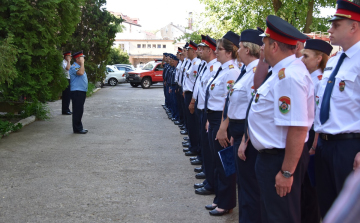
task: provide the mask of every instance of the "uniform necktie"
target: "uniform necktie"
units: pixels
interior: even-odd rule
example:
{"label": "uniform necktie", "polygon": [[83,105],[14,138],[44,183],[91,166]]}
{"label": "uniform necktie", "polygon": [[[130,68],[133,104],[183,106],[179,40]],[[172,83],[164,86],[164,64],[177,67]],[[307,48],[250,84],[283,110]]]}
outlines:
{"label": "uniform necktie", "polygon": [[334,70],[330,76],[325,89],[324,93],[320,110],[320,120],[321,124],[324,124],[329,118],[330,104],[330,100],[332,92],[335,82],[335,77],[337,74],[342,63],[346,56],[346,54],[344,53],[342,53]]}
{"label": "uniform necktie", "polygon": [[[249,136],[248,135],[248,120],[249,110],[250,110],[253,99],[256,94],[255,92],[251,99],[248,106],[246,113],[245,123],[244,127],[245,141],[246,142]],[[266,82],[266,81],[272,74],[272,69],[267,75],[263,82],[259,87]]]}
{"label": "uniform necktie", "polygon": [[220,67],[217,72],[213,79],[212,80],[208,85],[206,89],[205,102],[205,111],[207,111],[207,105],[210,94],[209,96],[209,89],[211,85],[218,75],[222,69],[222,67]]}
{"label": "uniform necktie", "polygon": [[[225,103],[223,114],[223,119],[224,121],[227,117],[228,107],[229,104],[230,90],[227,95],[227,97]],[[241,71],[241,72],[234,84],[234,85],[243,77],[246,72],[245,65],[243,65]]]}
{"label": "uniform necktie", "polygon": [[[183,80],[184,72],[182,69],[181,74],[181,83],[179,84],[183,85]],[[188,61],[186,61],[184,66],[184,70],[186,66],[188,62]]]}
{"label": "uniform necktie", "polygon": [[206,68],[202,70],[201,68],[200,71],[197,76],[194,82],[193,91],[194,92],[195,85],[197,80],[200,75],[200,72],[202,72],[202,74],[206,71],[207,67],[204,67]]}

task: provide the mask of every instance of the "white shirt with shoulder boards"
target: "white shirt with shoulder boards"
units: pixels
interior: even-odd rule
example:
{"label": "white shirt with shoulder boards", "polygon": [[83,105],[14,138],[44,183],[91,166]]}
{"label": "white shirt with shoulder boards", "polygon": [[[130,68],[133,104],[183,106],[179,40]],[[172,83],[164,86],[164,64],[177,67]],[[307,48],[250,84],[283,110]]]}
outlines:
{"label": "white shirt with shoulder boards", "polygon": [[184,87],[184,91],[191,91],[192,93],[194,86],[195,81],[197,74],[199,65],[200,65],[201,60],[197,58],[193,58],[195,59],[191,60],[191,65],[190,69],[187,70],[184,79],[185,79],[183,89]]}
{"label": "white shirt with shoulder boards", "polygon": [[69,71],[67,70],[66,69],[68,62],[64,59],[62,63],[63,71],[64,69],[65,77],[68,79],[70,79]]}
{"label": "white shirt with shoulder boards", "polygon": [[186,65],[183,70],[182,77],[183,77],[182,84],[183,91],[186,91],[184,90],[186,78],[186,73],[190,68],[191,70],[191,60],[187,58],[186,57],[186,62],[185,60]]}
{"label": "white shirt with shoulder boards", "polygon": [[310,74],[314,87],[315,93],[317,92],[319,83],[322,79],[322,77],[323,73],[322,73],[321,69],[318,69],[316,70]]}
{"label": "white shirt with shoulder boards", "polygon": [[[228,92],[231,90],[234,85],[234,83],[240,74],[240,71],[236,64],[234,60],[229,60],[229,61],[221,65],[222,69],[219,73],[218,75],[212,83],[211,82],[213,78],[211,78],[208,82],[208,87],[210,84],[209,91],[209,97],[207,105],[207,109],[209,109],[215,111],[223,111],[223,109]],[[217,69],[213,76],[215,76],[218,70]]]}
{"label": "white shirt with shoulder boards", "polygon": [[199,92],[199,90],[201,82],[201,76],[203,75],[207,68],[206,67],[206,61],[201,61],[200,65],[198,69],[198,75],[195,82],[194,87],[192,98],[196,100],[197,100]]}
{"label": "white shirt with shoulder boards", "polygon": [[202,110],[203,109],[205,108],[205,100],[206,90],[207,84],[208,84],[210,79],[214,76],[221,65],[221,63],[216,61],[218,60],[216,58],[206,64],[206,69],[201,75],[199,78],[200,78],[200,82],[198,92],[198,101],[197,108]]}
{"label": "white shirt with shoulder boards", "polygon": [[179,83],[180,72],[181,68],[182,62],[180,59],[176,67],[175,80],[176,83]]}
{"label": "white shirt with shoulder boards", "polygon": [[320,121],[320,110],[325,89],[330,76],[335,68],[340,57],[343,51],[339,52],[333,57],[329,59],[323,74],[322,80],[320,81],[316,95],[316,112],[314,126],[314,130],[317,132],[335,135],[345,133],[360,133],[360,99],[359,95],[360,91],[360,41],[359,41],[345,52],[346,56],[335,77],[335,81],[330,100],[330,106],[329,119],[322,125]]}
{"label": "white shirt with shoulder boards", "polygon": [[[257,150],[279,148],[285,148],[288,130],[289,126],[296,126],[307,127],[310,131],[314,118],[314,87],[309,73],[304,64],[301,60],[296,59],[295,55],[290,55],[279,62],[272,68],[272,74],[265,83],[259,87],[253,99],[249,113],[248,120],[249,134],[252,144]],[[307,136],[304,142],[307,142]]]}
{"label": "white shirt with shoulder boards", "polygon": [[229,119],[234,119],[241,120],[246,118],[246,114],[247,108],[254,92],[254,75],[259,59],[257,59],[249,63],[246,67],[246,72],[242,78],[236,83],[230,92],[229,98],[228,115]]}
{"label": "white shirt with shoulder boards", "polygon": [[178,77],[178,85],[181,86],[182,86],[182,82],[181,82],[183,78],[182,77],[184,68],[186,63],[186,59],[185,58],[182,62],[181,60],[181,64]]}

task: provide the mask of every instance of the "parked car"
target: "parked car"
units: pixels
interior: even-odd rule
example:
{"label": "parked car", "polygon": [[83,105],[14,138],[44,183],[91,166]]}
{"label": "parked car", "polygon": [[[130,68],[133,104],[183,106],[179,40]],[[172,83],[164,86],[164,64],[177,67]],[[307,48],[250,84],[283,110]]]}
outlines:
{"label": "parked car", "polygon": [[146,64],[141,70],[137,70],[129,72],[128,73],[127,81],[130,82],[131,87],[136,87],[140,85],[141,85],[143,89],[150,88],[151,85],[159,82],[163,82],[163,68],[161,62],[151,61]]}
{"label": "parked car", "polygon": [[116,66],[112,65],[107,65],[106,68],[106,77],[104,81],[104,84],[106,84],[106,83],[112,86],[116,86],[118,84],[116,83],[121,83],[126,81],[125,76],[125,69],[123,70],[118,70]]}

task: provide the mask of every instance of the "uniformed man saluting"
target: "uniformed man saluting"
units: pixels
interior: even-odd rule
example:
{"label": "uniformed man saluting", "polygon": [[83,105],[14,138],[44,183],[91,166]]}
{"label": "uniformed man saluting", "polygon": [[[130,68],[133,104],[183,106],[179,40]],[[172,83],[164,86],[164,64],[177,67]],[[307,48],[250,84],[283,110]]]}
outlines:
{"label": "uniformed man saluting", "polygon": [[85,134],[89,131],[87,129],[83,129],[82,121],[81,120],[83,115],[85,99],[86,99],[86,94],[88,87],[88,81],[84,66],[84,56],[82,51],[76,53],[72,56],[75,60],[69,71],[70,77],[70,84],[73,114],[72,118],[73,132],[79,134]]}

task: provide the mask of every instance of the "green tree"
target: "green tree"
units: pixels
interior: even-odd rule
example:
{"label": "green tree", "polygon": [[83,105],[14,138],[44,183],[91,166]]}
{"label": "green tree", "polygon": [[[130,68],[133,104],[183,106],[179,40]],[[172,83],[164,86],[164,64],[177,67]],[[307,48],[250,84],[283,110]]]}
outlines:
{"label": "green tree", "polygon": [[107,0],[85,0],[85,3],[81,9],[82,15],[74,33],[72,35],[70,39],[62,47],[63,51],[70,50],[74,52],[82,50],[85,56],[85,68],[89,81],[94,83],[101,80],[105,77],[105,73],[107,62],[109,58],[110,50],[113,44],[115,36],[119,28],[119,25],[122,20],[117,18],[111,14],[103,7]]}
{"label": "green tree", "polygon": [[109,58],[108,60],[108,64],[130,64],[129,59],[129,55],[124,51],[119,48],[121,47],[115,48],[112,47],[110,50]]}
{"label": "green tree", "polygon": [[332,0],[266,0],[235,0],[231,1],[227,0],[199,0],[206,5],[206,12],[202,13],[203,18],[201,21],[204,26],[201,31],[210,35],[215,38],[219,38],[229,30],[239,33],[244,29],[260,27],[265,28],[266,26],[265,22],[268,14],[276,15],[286,20],[300,30],[307,33],[311,31],[326,31],[328,26],[327,18],[320,18],[320,7],[335,7],[336,2]]}
{"label": "green tree", "polygon": [[188,42],[191,40],[197,44],[201,43],[202,37],[201,39],[201,35],[199,31],[195,31],[191,33],[186,33],[183,35],[179,37],[174,40],[174,43],[183,41]]}
{"label": "green tree", "polygon": [[[11,51],[16,52],[11,49],[17,49],[18,54],[14,53],[15,59],[10,61],[7,69],[15,71],[12,74],[18,73],[17,77],[10,82],[6,81],[0,84],[0,88],[2,95],[0,100],[17,101],[23,98],[24,99],[35,101],[45,101],[51,98],[55,98],[66,86],[67,82],[62,69],[60,65],[62,60],[62,52],[55,48],[66,41],[71,34],[75,29],[75,25],[78,23],[80,15],[80,7],[83,0],[43,0],[39,1],[23,0],[2,0],[0,6],[0,41],[4,42],[6,38],[13,35],[12,44],[15,48],[7,47]],[[7,59],[3,52],[0,55],[2,61]]]}
{"label": "green tree", "polygon": [[1,54],[0,59],[0,84],[8,83],[7,84],[7,85],[11,84],[13,79],[17,78],[17,70],[15,67],[16,61],[17,63],[17,58],[18,52],[16,48],[12,43],[12,41],[13,37],[11,36],[3,40],[0,40],[0,50]]}

